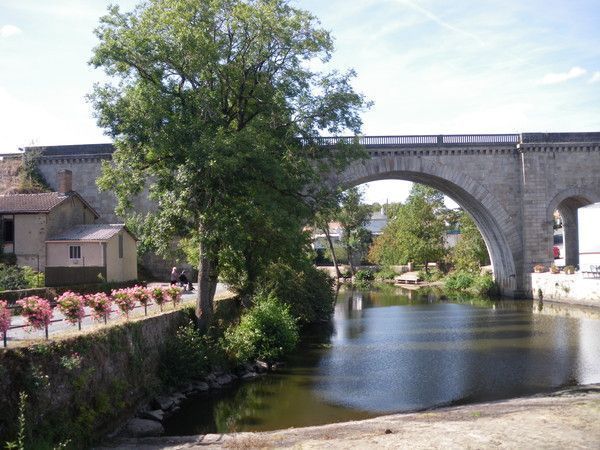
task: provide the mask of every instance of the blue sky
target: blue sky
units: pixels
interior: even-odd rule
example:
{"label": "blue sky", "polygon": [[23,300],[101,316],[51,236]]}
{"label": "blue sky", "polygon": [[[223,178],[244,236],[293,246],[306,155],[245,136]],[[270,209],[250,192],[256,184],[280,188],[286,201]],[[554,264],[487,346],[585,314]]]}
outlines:
{"label": "blue sky", "polygon": [[[528,131],[600,131],[600,2],[596,0],[422,0],[295,0],[293,4],[313,12],[335,37],[336,50],[330,66],[343,69],[352,67],[359,73],[354,86],[375,103],[372,109],[364,114],[364,135],[521,132]],[[102,79],[102,74],[86,65],[96,40],[92,32],[111,0],[0,0],[0,152],[8,152],[31,143],[45,145],[108,142],[96,125],[84,97],[94,82]],[[408,188],[406,183],[380,182],[365,189],[368,201],[398,200],[404,197]],[[128,10],[137,2],[128,0],[117,2]]]}

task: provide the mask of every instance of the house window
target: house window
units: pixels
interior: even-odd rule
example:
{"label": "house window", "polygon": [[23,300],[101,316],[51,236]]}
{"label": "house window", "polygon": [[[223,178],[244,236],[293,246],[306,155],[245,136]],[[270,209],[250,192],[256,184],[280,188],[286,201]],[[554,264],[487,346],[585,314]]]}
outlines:
{"label": "house window", "polygon": [[14,240],[14,220],[12,219],[4,219],[2,223],[3,233],[3,242],[8,243],[12,243]]}
{"label": "house window", "polygon": [[124,253],[123,246],[123,235],[121,234],[119,234],[118,239],[118,246],[119,258],[123,259],[123,251]]}
{"label": "house window", "polygon": [[73,259],[80,259],[81,257],[81,247],[79,246],[70,246],[69,249],[70,258]]}

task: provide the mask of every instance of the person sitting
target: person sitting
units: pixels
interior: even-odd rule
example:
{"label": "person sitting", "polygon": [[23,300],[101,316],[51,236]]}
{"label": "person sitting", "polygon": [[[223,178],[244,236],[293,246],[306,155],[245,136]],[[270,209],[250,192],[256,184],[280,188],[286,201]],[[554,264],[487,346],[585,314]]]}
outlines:
{"label": "person sitting", "polygon": [[185,274],[185,270],[182,270],[181,274],[179,276],[179,282],[181,287],[186,291],[188,290],[188,287],[189,283],[186,275]]}

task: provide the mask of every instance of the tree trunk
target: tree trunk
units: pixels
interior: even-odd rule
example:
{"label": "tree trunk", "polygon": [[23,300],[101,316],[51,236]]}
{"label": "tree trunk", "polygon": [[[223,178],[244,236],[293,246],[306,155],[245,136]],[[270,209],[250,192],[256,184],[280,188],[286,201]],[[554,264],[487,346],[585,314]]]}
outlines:
{"label": "tree trunk", "polygon": [[355,270],[354,265],[352,260],[353,258],[352,250],[351,246],[348,245],[346,248],[347,248],[348,261],[350,266],[351,275],[354,276],[355,272]]}
{"label": "tree trunk", "polygon": [[202,239],[200,239],[199,250],[198,283],[198,287],[196,309],[195,311],[199,328],[205,330],[212,319],[213,313],[213,300],[216,288],[216,283],[213,283],[211,272],[211,263],[206,253]]}
{"label": "tree trunk", "polygon": [[326,225],[323,229],[324,232],[328,243],[332,258],[332,259],[334,266],[336,275],[336,279],[340,280],[341,276],[341,273],[338,265],[332,240],[331,238],[328,224],[326,224]]}

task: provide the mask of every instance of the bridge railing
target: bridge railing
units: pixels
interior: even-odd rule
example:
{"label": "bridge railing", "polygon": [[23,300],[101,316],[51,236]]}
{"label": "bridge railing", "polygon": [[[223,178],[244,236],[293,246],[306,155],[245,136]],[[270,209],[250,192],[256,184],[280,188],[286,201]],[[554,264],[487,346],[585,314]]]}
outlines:
{"label": "bridge railing", "polygon": [[359,136],[355,138],[351,136],[335,137],[321,137],[315,138],[312,142],[319,146],[331,146],[340,143],[353,143],[357,139],[359,144],[368,147],[431,145],[460,144],[517,144],[520,139],[520,134],[477,134],[475,135],[465,134],[459,135],[417,135],[395,136]]}

